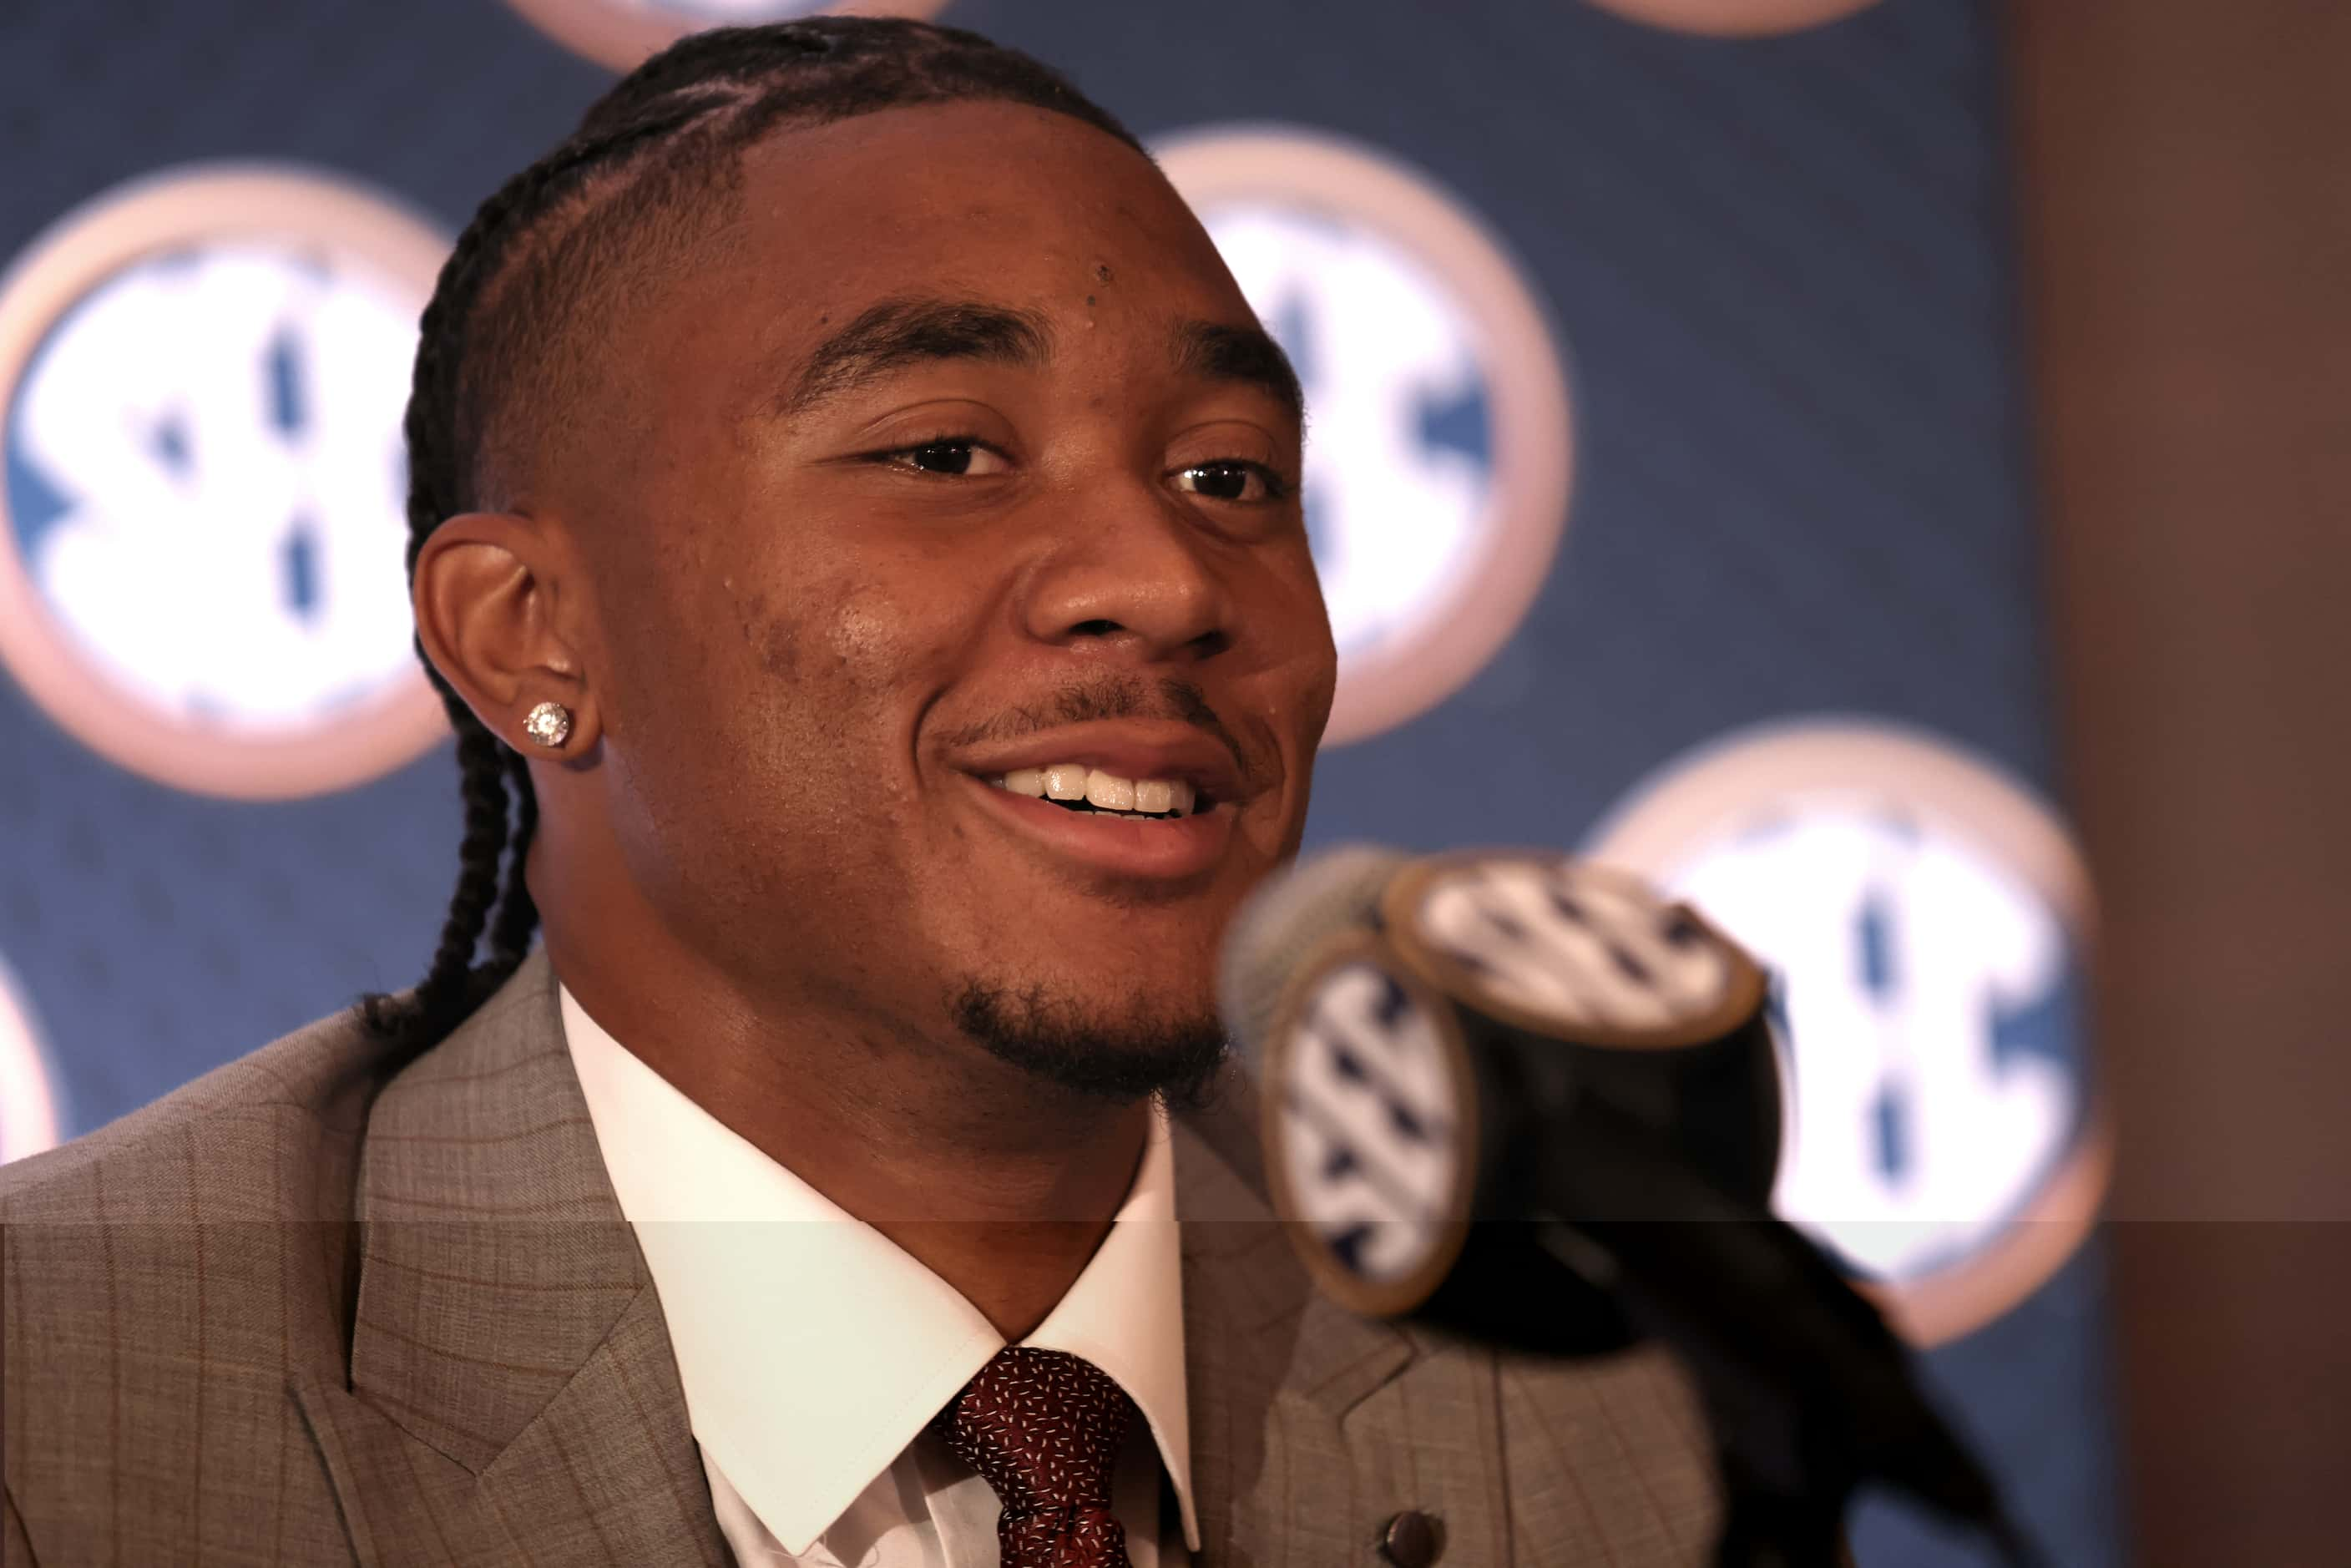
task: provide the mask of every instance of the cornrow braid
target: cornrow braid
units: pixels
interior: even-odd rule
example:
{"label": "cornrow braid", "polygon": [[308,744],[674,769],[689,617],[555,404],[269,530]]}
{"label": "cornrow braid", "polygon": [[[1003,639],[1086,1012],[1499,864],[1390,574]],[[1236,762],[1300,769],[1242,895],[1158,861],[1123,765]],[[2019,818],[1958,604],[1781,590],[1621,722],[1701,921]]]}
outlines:
{"label": "cornrow braid", "polygon": [[511,832],[509,868],[490,936],[490,969],[500,975],[510,974],[526,956],[538,924],[538,909],[524,877],[524,862],[536,831],[538,808],[524,758],[509,749],[505,758],[515,795],[515,821]]}
{"label": "cornrow braid", "polygon": [[[693,197],[716,198],[731,190],[741,152],[770,131],[918,104],[977,100],[1011,101],[1069,115],[1141,150],[1134,135],[1047,67],[970,32],[904,19],[831,16],[695,34],[643,63],[592,105],[569,140],[508,181],[481,204],[444,265],[423,315],[404,427],[409,457],[407,568],[411,580],[426,540],[444,519],[499,497],[500,481],[484,482],[523,427],[522,445],[549,394],[532,382],[533,357],[565,340],[574,316],[644,225],[624,195],[659,172]],[[413,992],[363,998],[369,1027],[413,1053],[440,1040],[522,964],[539,923],[524,869],[538,811],[526,761],[486,728],[427,657],[416,648],[455,732],[465,821],[458,880],[429,970]]]}

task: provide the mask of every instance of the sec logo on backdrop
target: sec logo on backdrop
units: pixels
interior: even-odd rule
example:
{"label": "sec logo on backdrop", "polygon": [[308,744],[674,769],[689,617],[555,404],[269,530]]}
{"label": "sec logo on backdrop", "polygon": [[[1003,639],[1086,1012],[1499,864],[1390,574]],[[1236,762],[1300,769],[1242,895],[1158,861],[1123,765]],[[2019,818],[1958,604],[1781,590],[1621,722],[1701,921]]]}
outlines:
{"label": "sec logo on backdrop", "polygon": [[1980,760],[1914,731],[1865,725],[1770,726],[1703,748],[1639,786],[1586,844],[1590,854],[1647,874],[1718,922],[1771,968],[1792,1061],[1792,1091],[1775,1206],[1876,1284],[1891,1317],[1918,1343],[1938,1343],[1992,1321],[2029,1295],[2080,1245],[2105,1189],[2112,1142],[2095,1096],[2080,1003],[2093,906],[2086,874],[2064,829],[2039,800]]}
{"label": "sec logo on backdrop", "polygon": [[44,1050],[35,1027],[29,1004],[5,963],[0,963],[0,1164],[52,1147],[59,1140],[61,1115]]}
{"label": "sec logo on backdrop", "polygon": [[935,15],[946,0],[509,0],[515,8],[558,42],[589,58],[625,72],[688,34],[725,26],[750,26],[818,15],[883,15],[921,17]]}
{"label": "sec logo on backdrop", "polygon": [[1318,133],[1281,129],[1243,129],[1182,136],[1157,149],[1165,171],[1204,223],[1257,313],[1290,355],[1305,385],[1311,422],[1305,471],[1306,517],[1339,652],[1339,685],[1327,740],[1343,743],[1384,731],[1434,706],[1469,680],[1515,632],[1542,585],[1563,526],[1572,463],[1569,394],[1559,352],[1535,294],[1481,221],[1427,179],[1371,150]]}
{"label": "sec logo on backdrop", "polygon": [[440,706],[415,664],[402,560],[407,529],[402,421],[421,310],[448,243],[430,225],[343,180],[278,166],[215,165],[165,172],[99,197],[37,239],[0,281],[0,662],[59,725],[117,763],[181,789],[242,798],[286,798],[346,787],[398,767],[446,732]]}
{"label": "sec logo on backdrop", "polygon": [[1828,24],[1866,9],[1877,0],[1590,0],[1594,5],[1631,19],[1670,30],[1717,37],[1756,37],[1793,32]]}

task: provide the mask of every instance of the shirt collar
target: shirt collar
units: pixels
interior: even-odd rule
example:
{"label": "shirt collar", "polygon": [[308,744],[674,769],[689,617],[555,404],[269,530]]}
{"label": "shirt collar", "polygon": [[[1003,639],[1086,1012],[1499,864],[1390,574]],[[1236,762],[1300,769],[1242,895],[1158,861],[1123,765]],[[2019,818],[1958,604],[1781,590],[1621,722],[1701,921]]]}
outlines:
{"label": "shirt collar", "polygon": [[[609,1035],[564,988],[559,995],[565,1034],[600,1148],[623,1215],[632,1225],[664,1312],[695,1436],[773,1535],[797,1556],[809,1548],[1005,1343],[987,1319],[947,1283],[703,1110]],[[1172,1148],[1165,1113],[1155,1112],[1144,1156],[1110,1231],[1070,1290],[1025,1343],[1084,1356],[1118,1382],[1144,1416],[1173,1487],[1189,1547],[1200,1548],[1192,1488]]]}

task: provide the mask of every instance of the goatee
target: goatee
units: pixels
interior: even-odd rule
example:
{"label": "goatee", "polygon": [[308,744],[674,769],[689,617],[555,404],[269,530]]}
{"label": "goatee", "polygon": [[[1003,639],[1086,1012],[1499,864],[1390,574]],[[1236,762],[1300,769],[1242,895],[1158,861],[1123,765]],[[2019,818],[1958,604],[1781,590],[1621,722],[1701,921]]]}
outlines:
{"label": "goatee", "polygon": [[1212,1011],[1149,1015],[1092,1010],[1051,994],[1041,985],[1015,988],[972,979],[951,1000],[952,1016],[958,1029],[992,1055],[1055,1085],[1121,1105],[1155,1094],[1172,1110],[1198,1109],[1207,1097],[1228,1051],[1225,1028]]}

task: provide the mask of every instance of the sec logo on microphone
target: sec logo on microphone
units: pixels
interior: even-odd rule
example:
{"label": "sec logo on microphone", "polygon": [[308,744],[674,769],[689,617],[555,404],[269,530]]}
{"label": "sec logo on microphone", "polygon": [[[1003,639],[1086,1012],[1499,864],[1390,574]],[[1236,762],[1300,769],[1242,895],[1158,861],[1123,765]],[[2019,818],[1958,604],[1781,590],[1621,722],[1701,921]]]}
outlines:
{"label": "sec logo on microphone", "polygon": [[415,664],[402,559],[407,530],[402,423],[421,310],[448,244],[432,226],[387,200],[337,178],[281,166],[209,165],[161,173],[100,196],[41,235],[0,281],[0,661],[54,721],[111,760],[164,783],[203,793],[267,800],[351,786],[405,762],[446,732],[440,706]]}
{"label": "sec logo on microphone", "polygon": [[5,962],[0,962],[0,1165],[49,1148],[59,1141],[61,1115],[47,1061],[33,1020],[29,1003]]}
{"label": "sec logo on microphone", "polygon": [[1325,742],[1355,740],[1395,727],[1444,699],[1469,680],[1514,632],[1542,586],[1561,537],[1568,498],[1572,443],[1568,387],[1553,336],[1533,291],[1482,222],[1423,175],[1366,148],[1314,131],[1249,128],[1183,135],[1156,149],[1165,172],[1198,214],[1265,327],[1283,344],[1305,386],[1310,415],[1304,487],[1306,520],[1339,652],[1339,686]]}
{"label": "sec logo on microphone", "polygon": [[1312,972],[1300,979],[1269,1029],[1265,1133],[1270,1182],[1310,1271],[1348,1311],[1389,1316],[1416,1309],[1437,1289],[1459,1256],[1468,1235],[1479,1155],[1472,1071],[1458,1029],[1415,979],[1397,974],[1375,940],[1365,934],[1318,948]]}
{"label": "sec logo on microphone", "polygon": [[1771,970],[1791,1058],[1792,1092],[1774,1207],[1875,1285],[1889,1316],[1917,1343],[1940,1343],[1994,1320],[2035,1291],[2081,1244],[2105,1191],[2112,1150],[2086,1049],[2081,979],[2094,918],[2087,875],[2064,827],[2044,805],[1990,765],[1932,737],[1892,727],[1823,723],[1765,727],[1703,748],[1638,786],[1586,844],[1588,853],[1648,875],[1717,922]]}
{"label": "sec logo on microphone", "polygon": [[925,17],[936,14],[945,0],[509,0],[514,8],[556,41],[588,58],[625,72],[688,34],[721,26],[759,25],[818,15],[877,15]]}

